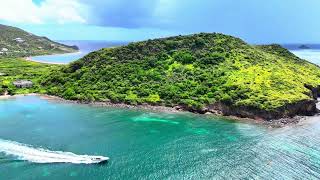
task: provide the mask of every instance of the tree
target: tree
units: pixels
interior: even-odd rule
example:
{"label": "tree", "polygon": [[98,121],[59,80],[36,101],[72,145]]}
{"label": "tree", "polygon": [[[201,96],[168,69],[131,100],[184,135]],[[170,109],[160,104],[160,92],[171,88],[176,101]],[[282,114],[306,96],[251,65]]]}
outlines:
{"label": "tree", "polygon": [[129,91],[125,98],[125,101],[130,104],[134,104],[134,105],[138,103],[138,95],[133,93],[133,92],[130,91],[130,93]]}
{"label": "tree", "polygon": [[225,55],[223,53],[219,53],[215,52],[213,53],[208,56],[204,57],[200,59],[200,63],[205,64],[209,64],[216,65],[224,61],[225,59]]}
{"label": "tree", "polygon": [[195,59],[189,52],[185,51],[180,51],[176,52],[173,56],[173,58],[174,60],[183,64],[189,64],[193,63]]}
{"label": "tree", "polygon": [[161,100],[159,95],[157,94],[150,94],[146,99],[146,101],[150,103],[155,104],[159,102],[161,101],[159,100]]}
{"label": "tree", "polygon": [[64,92],[63,97],[67,99],[74,99],[76,95],[76,94],[73,88],[71,87],[70,87]]}

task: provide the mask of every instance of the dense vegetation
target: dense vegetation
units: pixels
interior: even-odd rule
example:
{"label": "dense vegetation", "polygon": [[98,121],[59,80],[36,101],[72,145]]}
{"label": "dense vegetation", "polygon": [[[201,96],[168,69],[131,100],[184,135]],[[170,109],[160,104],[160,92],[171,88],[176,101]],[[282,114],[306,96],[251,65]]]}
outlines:
{"label": "dense vegetation", "polygon": [[235,107],[245,106],[268,111],[293,103],[313,98],[310,91],[306,86],[314,87],[320,84],[320,71],[319,67],[297,57],[279,45],[259,46],[251,46],[237,38],[221,34],[212,34],[202,33],[196,35],[180,36],[134,43],[122,47],[105,49],[91,53],[85,57],[48,75],[41,84],[46,88],[48,94],[60,96],[66,99],[85,101],[111,101],[117,103],[140,104],[146,103],[159,105],[174,106],[178,105],[186,107],[192,110],[198,110],[219,102]]}
{"label": "dense vegetation", "polygon": [[[50,65],[27,61],[22,59],[14,58],[0,58],[0,95],[7,91],[12,95],[16,94],[39,93],[45,93],[45,90],[40,86],[40,82],[42,77],[47,74],[54,69],[58,69],[59,65]],[[12,83],[17,80],[31,80],[34,84],[32,88],[26,88],[22,89],[16,88]]]}
{"label": "dense vegetation", "polygon": [[51,54],[58,53],[64,53],[75,52],[79,49],[75,46],[69,46],[54,42],[49,39],[45,37],[40,37],[24,31],[18,28],[2,25],[0,23],[0,57],[19,57],[35,55]]}

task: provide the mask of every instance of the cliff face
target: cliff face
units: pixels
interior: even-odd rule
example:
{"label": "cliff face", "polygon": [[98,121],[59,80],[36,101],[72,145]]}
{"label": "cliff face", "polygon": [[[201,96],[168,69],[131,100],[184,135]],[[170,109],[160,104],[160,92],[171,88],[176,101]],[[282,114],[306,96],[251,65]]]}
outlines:
{"label": "cliff face", "polygon": [[259,120],[270,120],[284,118],[291,118],[298,115],[305,116],[311,116],[316,114],[320,111],[316,108],[316,100],[304,100],[292,104],[288,104],[286,105],[271,111],[269,111],[258,109],[254,107],[241,106],[239,107],[232,106],[221,103],[216,104],[208,107],[207,111],[210,112],[216,113],[227,116],[235,116],[243,118],[249,118]]}
{"label": "cliff face", "polygon": [[[231,104],[227,104],[219,102],[208,106],[202,109],[198,109],[181,105],[174,107],[179,110],[184,110],[201,114],[212,113],[217,115],[230,116],[234,116],[242,118],[249,118],[259,120],[266,120],[266,121],[279,119],[284,118],[292,118],[296,116],[311,116],[315,115],[320,112],[317,108],[316,103],[318,102],[316,98],[320,96],[319,92],[315,97],[315,99],[305,100],[285,105],[278,108],[270,111],[259,109],[255,107],[243,106],[235,106]],[[318,93],[320,89],[316,88]]]}
{"label": "cliff face", "polygon": [[310,91],[310,95],[313,99],[306,100],[302,100],[297,102],[291,103],[285,105],[270,111],[263,110],[255,108],[256,107],[240,106],[240,107],[219,103],[212,105],[207,108],[207,111],[216,113],[218,112],[223,115],[230,116],[230,115],[235,116],[239,116],[239,117],[256,119],[269,120],[284,118],[291,118],[298,115],[303,116],[312,116],[320,112],[317,108],[316,103],[318,102],[317,99],[320,95],[320,86],[314,87],[310,86],[306,85],[306,86]]}

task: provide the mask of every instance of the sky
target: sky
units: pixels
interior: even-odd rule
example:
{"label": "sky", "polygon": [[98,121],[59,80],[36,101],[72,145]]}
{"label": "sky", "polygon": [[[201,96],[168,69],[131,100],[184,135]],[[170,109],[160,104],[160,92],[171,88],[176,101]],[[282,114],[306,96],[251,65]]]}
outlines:
{"label": "sky", "polygon": [[46,36],[52,39],[59,40],[99,40],[122,41],[135,41],[175,35],[180,35],[202,32],[218,32],[239,37],[250,43],[260,44],[265,43],[320,43],[320,0],[0,0],[0,23],[18,27],[38,35]]}

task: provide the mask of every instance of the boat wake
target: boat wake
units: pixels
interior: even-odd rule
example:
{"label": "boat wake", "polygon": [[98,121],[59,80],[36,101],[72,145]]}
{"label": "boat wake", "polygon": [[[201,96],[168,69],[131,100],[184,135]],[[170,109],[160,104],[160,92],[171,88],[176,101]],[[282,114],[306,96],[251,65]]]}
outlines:
{"label": "boat wake", "polygon": [[99,156],[79,155],[69,152],[56,151],[52,151],[40,148],[35,148],[31,146],[11,141],[5,140],[0,139],[0,153],[17,158],[18,160],[22,160],[31,162],[36,163],[61,163],[84,164],[98,164],[107,162],[110,159],[107,157]]}

